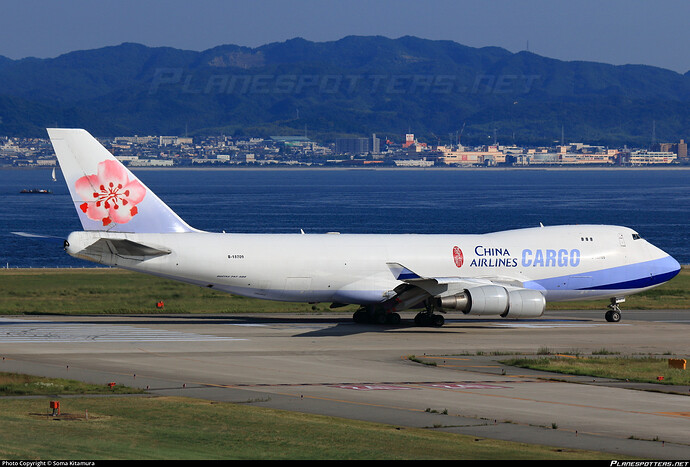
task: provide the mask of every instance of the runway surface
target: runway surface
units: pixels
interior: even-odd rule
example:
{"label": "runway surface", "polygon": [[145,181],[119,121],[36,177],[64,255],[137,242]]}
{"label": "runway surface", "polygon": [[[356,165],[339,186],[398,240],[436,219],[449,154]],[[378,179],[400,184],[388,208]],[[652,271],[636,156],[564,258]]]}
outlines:
{"label": "runway surface", "polygon": [[[410,313],[399,327],[355,324],[349,315],[206,315],[62,317],[56,316],[8,316],[0,318],[0,370],[76,379],[101,384],[110,382],[149,389],[152,394],[182,395],[407,426],[424,427],[471,435],[555,446],[564,449],[580,448],[655,459],[690,459],[690,388],[674,388],[675,393],[645,391],[646,387],[621,382],[549,375],[502,366],[506,354],[583,353],[604,350],[626,354],[648,354],[689,358],[690,311],[625,312],[620,323],[606,323],[601,312],[553,312],[538,320],[471,319],[449,314],[444,328],[413,327]],[[409,359],[412,355],[437,365],[424,365]]]}

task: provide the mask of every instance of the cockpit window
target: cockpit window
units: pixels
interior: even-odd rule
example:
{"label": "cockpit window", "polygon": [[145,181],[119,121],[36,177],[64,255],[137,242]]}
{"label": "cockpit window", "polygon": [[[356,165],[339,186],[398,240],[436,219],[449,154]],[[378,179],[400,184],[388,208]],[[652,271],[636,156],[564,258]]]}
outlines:
{"label": "cockpit window", "polygon": [[640,235],[637,233],[633,233],[632,236],[633,240],[636,240],[641,239]]}

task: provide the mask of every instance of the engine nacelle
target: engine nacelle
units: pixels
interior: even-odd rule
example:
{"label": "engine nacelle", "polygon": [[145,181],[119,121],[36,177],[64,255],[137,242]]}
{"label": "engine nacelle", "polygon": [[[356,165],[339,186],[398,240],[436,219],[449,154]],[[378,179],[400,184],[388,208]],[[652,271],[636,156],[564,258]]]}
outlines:
{"label": "engine nacelle", "polygon": [[538,317],[542,315],[545,309],[546,302],[544,297],[539,291],[528,289],[520,289],[508,291],[504,287],[491,285],[468,288],[457,294],[440,298],[438,303],[442,309],[461,311],[465,314],[478,315],[499,315],[503,317],[512,318]]}
{"label": "engine nacelle", "polygon": [[514,290],[509,292],[509,308],[506,313],[500,315],[505,318],[534,318],[542,316],[545,310],[546,304],[545,297],[538,290],[524,289]]}
{"label": "engine nacelle", "polygon": [[446,309],[459,310],[466,314],[479,315],[499,315],[505,313],[508,309],[509,300],[507,290],[499,286],[488,285],[466,289],[461,293],[440,298],[440,304],[441,308]]}

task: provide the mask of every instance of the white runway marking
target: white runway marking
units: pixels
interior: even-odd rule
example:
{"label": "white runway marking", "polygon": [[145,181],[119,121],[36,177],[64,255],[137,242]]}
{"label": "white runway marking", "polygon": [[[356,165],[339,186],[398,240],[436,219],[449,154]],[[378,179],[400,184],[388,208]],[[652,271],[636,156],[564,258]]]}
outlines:
{"label": "white runway marking", "polygon": [[[609,326],[614,323],[568,323],[546,322],[539,322],[537,323],[494,323],[495,325],[500,326],[506,327],[525,328],[546,328],[569,327],[588,327]],[[615,323],[616,326],[627,326],[628,324]]]}
{"label": "white runway marking", "polygon": [[78,324],[50,321],[52,322],[0,318],[0,343],[88,343],[127,342],[142,342],[146,341],[167,342],[233,341],[246,340],[235,338],[175,331],[159,330],[126,325],[106,324]]}

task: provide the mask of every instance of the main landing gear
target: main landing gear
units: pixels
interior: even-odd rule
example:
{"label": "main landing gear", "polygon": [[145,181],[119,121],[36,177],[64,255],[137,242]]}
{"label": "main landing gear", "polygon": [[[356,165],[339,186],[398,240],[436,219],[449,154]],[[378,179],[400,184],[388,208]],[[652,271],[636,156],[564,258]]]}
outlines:
{"label": "main landing gear", "polygon": [[444,325],[445,321],[443,316],[432,312],[428,312],[424,311],[419,313],[415,316],[414,321],[417,326],[436,327],[440,327]]}
{"label": "main landing gear", "polygon": [[436,327],[440,327],[444,325],[445,319],[442,315],[434,313],[435,309],[435,303],[433,299],[429,298],[424,302],[425,309],[417,314],[414,319],[416,326]]}
{"label": "main landing gear", "polygon": [[[363,306],[356,311],[353,315],[353,321],[357,323],[380,324],[387,324],[398,325],[402,322],[400,315],[390,309],[386,310],[383,306],[368,305],[370,306]],[[420,312],[415,316],[414,321],[416,326],[437,327],[444,326],[445,320],[442,315],[434,313],[435,309],[434,304],[432,300],[427,300],[424,305],[426,310]]]}
{"label": "main landing gear", "polygon": [[392,312],[387,313],[385,310],[374,307],[362,307],[353,314],[353,321],[357,323],[380,324],[388,324],[397,325],[401,323],[401,318],[398,313]]}
{"label": "main landing gear", "polygon": [[609,310],[605,314],[605,318],[607,322],[619,322],[621,319],[621,310],[619,304],[625,301],[625,298],[612,297],[608,306]]}

